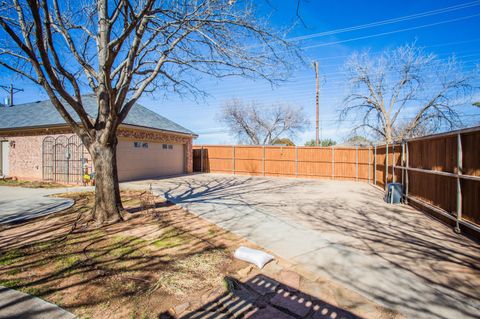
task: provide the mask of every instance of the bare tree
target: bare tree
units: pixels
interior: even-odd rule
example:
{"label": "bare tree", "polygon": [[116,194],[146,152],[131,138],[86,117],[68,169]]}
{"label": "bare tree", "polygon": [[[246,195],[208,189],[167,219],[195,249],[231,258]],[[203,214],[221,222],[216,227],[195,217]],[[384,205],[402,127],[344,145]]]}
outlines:
{"label": "bare tree", "polygon": [[[117,129],[138,99],[146,92],[166,93],[171,92],[201,94],[195,82],[203,75],[218,77],[237,75],[274,81],[285,76],[282,72],[288,70],[290,54],[296,54],[286,42],[269,30],[264,22],[258,20],[254,10],[254,5],[248,1],[237,2],[230,0],[196,0],[174,1],[144,0],[140,1],[126,0],[95,0],[73,1],[43,0],[11,0],[0,3],[0,65],[10,72],[18,74],[40,86],[48,95],[51,101],[66,122],[81,139],[92,157],[96,174],[95,205],[91,216],[100,223],[122,220],[122,208],[119,191],[116,160]],[[92,90],[96,96],[98,105],[98,114],[86,114],[81,95]]]}
{"label": "bare tree", "polygon": [[350,83],[350,92],[344,101],[344,106],[341,113],[341,120],[350,119],[358,122],[353,131],[364,129],[379,138],[389,143],[393,141],[437,131],[442,128],[451,129],[461,126],[462,122],[457,110],[458,106],[467,104],[474,88],[472,84],[476,76],[476,72],[462,72],[462,65],[452,57],[446,60],[438,59],[434,54],[428,54],[413,44],[404,46],[391,50],[385,50],[379,57],[373,57],[367,52],[353,54],[346,63],[345,67]]}
{"label": "bare tree", "polygon": [[272,143],[283,135],[292,137],[297,133],[304,130],[309,123],[302,109],[291,105],[285,104],[274,105],[271,107],[266,107],[254,102],[248,104],[238,99],[233,99],[225,103],[219,115],[221,121],[228,126],[232,134],[236,136],[240,142],[257,145],[268,145]]}

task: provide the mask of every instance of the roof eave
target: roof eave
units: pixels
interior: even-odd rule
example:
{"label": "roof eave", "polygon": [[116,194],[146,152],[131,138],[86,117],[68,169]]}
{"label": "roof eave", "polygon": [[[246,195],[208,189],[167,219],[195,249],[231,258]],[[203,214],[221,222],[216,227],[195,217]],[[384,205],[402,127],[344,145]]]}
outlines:
{"label": "roof eave", "polygon": [[64,124],[51,124],[47,125],[42,125],[30,126],[20,127],[4,128],[0,128],[0,133],[5,132],[29,130],[47,129],[66,128],[70,128],[68,125]]}
{"label": "roof eave", "polygon": [[177,131],[161,129],[143,126],[130,124],[123,123],[119,125],[122,127],[130,128],[134,128],[148,130],[160,132],[185,136],[187,137],[198,138],[198,134],[192,133],[194,132],[189,133]]}
{"label": "roof eave", "polygon": [[[67,128],[71,128],[65,124],[54,124],[52,125],[42,125],[23,127],[4,128],[0,128],[0,133],[11,132],[15,132],[27,130],[46,129]],[[182,132],[170,130],[166,130],[149,127],[142,126],[122,123],[119,127],[134,128],[154,131],[185,136],[187,137],[198,138],[198,134]]]}

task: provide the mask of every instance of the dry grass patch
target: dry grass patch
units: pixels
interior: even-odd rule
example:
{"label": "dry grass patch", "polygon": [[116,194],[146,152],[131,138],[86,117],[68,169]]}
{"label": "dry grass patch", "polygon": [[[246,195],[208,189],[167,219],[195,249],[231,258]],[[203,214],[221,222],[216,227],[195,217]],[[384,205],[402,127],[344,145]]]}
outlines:
{"label": "dry grass patch", "polygon": [[19,180],[7,179],[0,179],[0,186],[20,187],[31,188],[54,188],[67,187],[71,187],[74,185],[69,185],[52,182],[38,181]]}
{"label": "dry grass patch", "polygon": [[127,221],[96,229],[84,222],[83,216],[92,206],[93,194],[89,193],[61,195],[73,198],[76,202],[74,206],[62,213],[47,216],[18,225],[5,228],[0,233],[0,284],[29,293],[62,306],[82,318],[97,318],[110,316],[116,318],[157,318],[159,314],[182,302],[200,300],[205,293],[220,284],[225,276],[232,275],[246,265],[232,258],[232,251],[241,244],[242,240],[170,203],[144,192],[124,191],[122,195],[126,209],[132,212]]}

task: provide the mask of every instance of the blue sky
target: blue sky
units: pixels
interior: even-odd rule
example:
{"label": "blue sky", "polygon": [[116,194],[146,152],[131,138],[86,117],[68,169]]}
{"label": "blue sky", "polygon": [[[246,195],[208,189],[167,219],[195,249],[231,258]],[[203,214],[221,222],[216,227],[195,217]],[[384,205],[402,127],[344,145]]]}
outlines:
{"label": "blue sky", "polygon": [[[201,82],[201,88],[210,94],[205,100],[181,99],[174,96],[162,97],[157,99],[147,96],[141,99],[142,104],[198,133],[200,137],[194,143],[201,144],[221,144],[234,142],[227,129],[218,122],[217,115],[222,103],[231,98],[241,98],[247,101],[254,100],[267,105],[278,102],[295,104],[303,108],[313,124],[306,131],[297,135],[294,141],[300,146],[307,140],[314,137],[315,97],[315,75],[309,61],[318,60],[320,64],[321,82],[320,104],[321,132],[322,138],[331,138],[341,142],[349,133],[349,123],[338,123],[337,114],[340,103],[345,95],[344,79],[341,73],[341,68],[347,56],[355,51],[366,49],[376,52],[415,41],[420,46],[442,58],[454,54],[469,68],[480,62],[480,1],[431,1],[427,0],[387,1],[318,1],[310,0],[301,2],[300,13],[305,25],[299,23],[287,37],[295,37],[308,35],[390,19],[428,12],[461,4],[472,4],[462,9],[417,18],[390,24],[330,35],[316,36],[301,43],[307,64],[299,66],[289,80],[274,88],[267,83],[235,78],[218,80],[206,79]],[[273,28],[282,28],[290,26],[295,22],[296,0],[260,2],[259,13],[263,16],[271,15],[270,22]],[[16,96],[16,103],[37,100],[44,97],[40,90],[30,85],[23,85],[27,91]],[[461,111],[468,123],[480,123],[480,109],[466,106]],[[10,79],[0,76],[0,84],[10,84]]]}

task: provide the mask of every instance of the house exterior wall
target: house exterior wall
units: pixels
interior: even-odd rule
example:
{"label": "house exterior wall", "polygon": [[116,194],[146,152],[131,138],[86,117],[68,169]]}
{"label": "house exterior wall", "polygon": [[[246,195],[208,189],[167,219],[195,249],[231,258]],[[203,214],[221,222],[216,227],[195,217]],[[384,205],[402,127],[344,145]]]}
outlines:
{"label": "house exterior wall", "polygon": [[158,132],[151,130],[127,129],[119,129],[117,136],[118,136],[119,140],[142,141],[148,141],[157,143],[172,144],[180,144],[185,145],[185,173],[193,173],[193,160],[192,141],[192,137],[180,135]]}
{"label": "house exterior wall", "polygon": [[[9,171],[9,176],[21,179],[38,180],[42,180],[42,148],[44,137],[51,136],[55,138],[61,135],[72,135],[71,129],[65,128],[52,128],[50,129],[40,129],[32,130],[12,131],[0,133],[0,140],[6,140],[10,142]],[[169,144],[181,144],[185,145],[185,172],[190,174],[193,170],[192,147],[192,137],[171,133],[156,132],[155,130],[123,128],[119,128],[118,133],[119,140],[134,141],[146,141]]]}
{"label": "house exterior wall", "polygon": [[148,142],[142,141],[135,146],[136,142],[120,139],[117,148],[117,157],[118,177],[120,181],[124,181],[154,178],[160,176],[172,176],[182,174],[186,172],[185,157],[185,146],[181,144],[171,144],[152,142]]}
{"label": "house exterior wall", "polygon": [[21,136],[13,134],[5,135],[0,135],[0,139],[8,140],[10,142],[9,167],[9,176],[19,178],[17,179],[42,180],[42,147],[43,141],[46,136],[52,136],[55,138],[62,134],[44,134]]}

